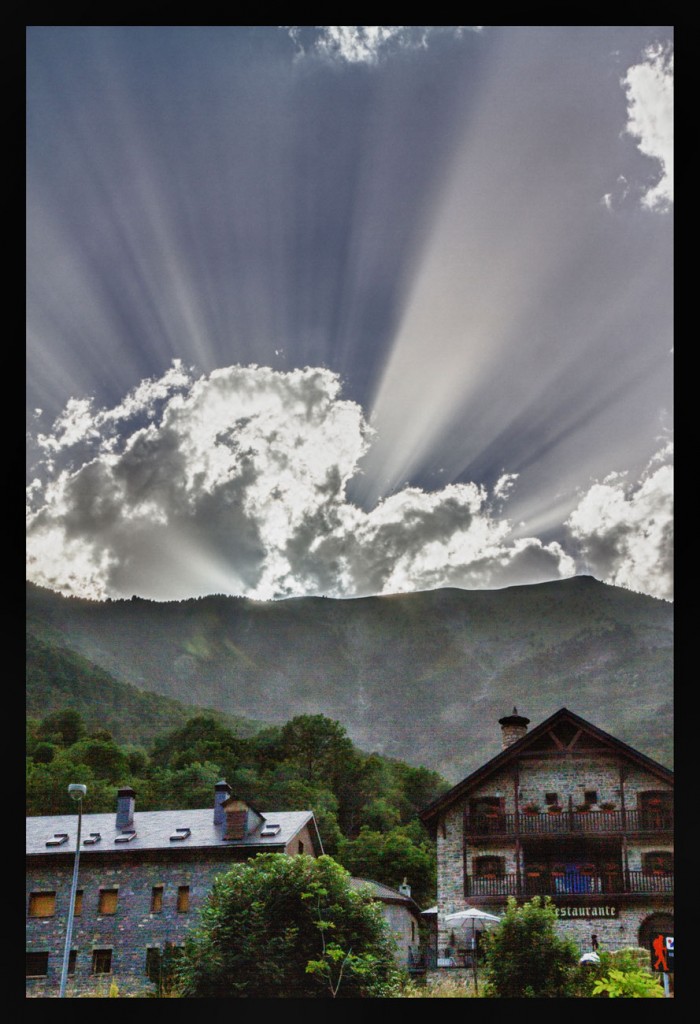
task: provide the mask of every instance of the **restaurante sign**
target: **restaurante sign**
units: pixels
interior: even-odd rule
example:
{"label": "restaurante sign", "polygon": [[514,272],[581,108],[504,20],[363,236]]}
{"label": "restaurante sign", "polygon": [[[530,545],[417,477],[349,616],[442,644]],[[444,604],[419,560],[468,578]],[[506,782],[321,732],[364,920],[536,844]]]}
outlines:
{"label": "restaurante sign", "polygon": [[579,905],[573,906],[568,905],[555,907],[558,918],[617,918],[619,910],[618,905],[591,905],[583,906]]}

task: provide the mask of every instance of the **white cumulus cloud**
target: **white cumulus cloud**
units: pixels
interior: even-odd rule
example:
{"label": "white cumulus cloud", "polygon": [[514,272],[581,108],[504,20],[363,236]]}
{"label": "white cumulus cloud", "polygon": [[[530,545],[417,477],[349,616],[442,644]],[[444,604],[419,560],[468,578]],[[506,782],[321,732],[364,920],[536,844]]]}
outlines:
{"label": "white cumulus cloud", "polygon": [[[431,34],[449,32],[459,36],[465,30],[480,31],[482,26],[320,26],[315,28],[310,50],[325,58],[350,64],[374,64],[385,55],[398,50],[415,50],[425,48]],[[301,54],[307,52],[304,41],[310,30],[297,27],[287,27]]]}
{"label": "white cumulus cloud", "polygon": [[42,441],[49,458],[28,488],[28,577],[40,585],[95,598],[131,596],[165,600],[218,592],[264,599],[322,593],[331,596],[358,596],[451,586],[489,588],[573,575],[575,564],[558,544],[510,536],[510,523],[495,512],[514,479],[505,473],[492,495],[476,484],[452,484],[431,494],[409,486],[367,512],[348,501],[346,487],[373,438],[360,406],[342,398],[339,378],[329,370],[309,367],[285,373],[258,366],[231,366],[194,379],[177,365],[162,378],[144,383],[114,409],[94,409],[89,400],[72,401]]}
{"label": "white cumulus cloud", "polygon": [[651,460],[641,481],[631,485],[624,474],[615,474],[594,485],[585,493],[566,522],[593,574],[605,582],[661,598],[672,600],[673,518],[673,469],[670,463],[672,452],[671,446],[667,446]]}
{"label": "white cumulus cloud", "polygon": [[642,200],[643,204],[651,209],[667,210],[673,201],[674,140],[673,133],[673,53],[670,45],[656,44],[647,48],[642,62],[629,68],[622,83],[627,93],[628,111],[628,121],[626,131],[636,139],[639,150],[660,163],[660,177],[657,183],[647,190]]}

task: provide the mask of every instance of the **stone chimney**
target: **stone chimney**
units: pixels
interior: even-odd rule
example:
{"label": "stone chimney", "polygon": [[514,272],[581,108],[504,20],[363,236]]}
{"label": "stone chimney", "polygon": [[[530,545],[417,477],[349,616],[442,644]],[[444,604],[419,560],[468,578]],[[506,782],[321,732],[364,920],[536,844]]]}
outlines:
{"label": "stone chimney", "polygon": [[225,820],[225,812],[222,806],[223,802],[227,800],[231,795],[231,789],[225,780],[221,780],[215,785],[214,792],[214,825],[222,825]]}
{"label": "stone chimney", "polygon": [[508,747],[521,738],[526,735],[530,720],[527,718],[518,714],[516,706],[511,715],[498,719],[502,729],[502,745],[504,749]]}
{"label": "stone chimney", "polygon": [[127,829],[133,826],[133,822],[135,807],[135,791],[129,787],[123,787],[118,790],[117,799],[116,828],[119,830]]}

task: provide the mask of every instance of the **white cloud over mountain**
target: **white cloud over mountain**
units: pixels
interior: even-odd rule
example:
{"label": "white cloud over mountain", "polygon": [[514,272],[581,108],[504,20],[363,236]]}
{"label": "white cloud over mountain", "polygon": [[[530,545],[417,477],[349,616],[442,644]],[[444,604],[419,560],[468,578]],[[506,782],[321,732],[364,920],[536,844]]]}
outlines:
{"label": "white cloud over mountain", "polygon": [[28,491],[28,577],[40,585],[96,598],[138,595],[163,601],[219,591],[263,599],[319,593],[340,597],[447,587],[488,588],[570,576],[576,563],[556,542],[545,544],[535,537],[510,539],[510,523],[501,516],[501,503],[513,481],[504,477],[491,494],[476,484],[452,484],[434,493],[407,486],[367,512],[349,502],[344,491],[373,437],[358,404],[342,399],[339,377],[327,369],[307,368],[284,373],[257,366],[232,366],[195,378],[177,362],[161,379],[144,382],[115,408],[94,410],[88,401],[71,401],[49,432],[36,438],[44,455]]}
{"label": "white cloud over mountain", "polygon": [[566,523],[573,536],[580,543],[581,552],[594,575],[609,583],[670,600],[672,596],[673,544],[673,487],[672,448],[669,444],[651,462],[641,480],[632,485],[623,474],[615,474],[592,486],[582,498]]}

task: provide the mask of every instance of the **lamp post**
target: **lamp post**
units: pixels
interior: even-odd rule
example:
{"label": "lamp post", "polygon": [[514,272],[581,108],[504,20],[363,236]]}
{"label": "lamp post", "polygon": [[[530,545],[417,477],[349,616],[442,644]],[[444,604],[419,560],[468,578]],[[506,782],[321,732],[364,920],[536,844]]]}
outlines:
{"label": "lamp post", "polygon": [[68,915],[66,937],[59,993],[59,997],[64,997],[65,993],[72,940],[75,900],[76,898],[79,864],[81,833],[82,801],[87,792],[87,787],[82,784],[69,784],[68,789],[69,796],[78,803],[77,837]]}

